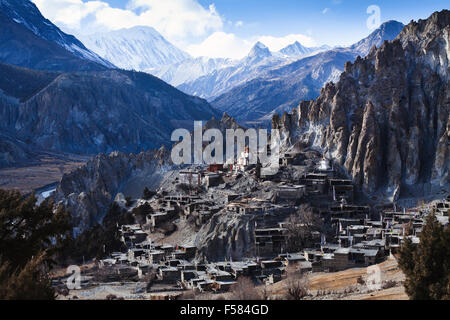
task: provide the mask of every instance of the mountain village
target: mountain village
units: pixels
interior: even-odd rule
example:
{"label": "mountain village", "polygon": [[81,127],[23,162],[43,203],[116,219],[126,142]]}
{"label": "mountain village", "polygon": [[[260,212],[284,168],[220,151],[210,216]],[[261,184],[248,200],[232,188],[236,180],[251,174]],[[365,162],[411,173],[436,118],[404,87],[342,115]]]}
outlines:
{"label": "mountain village", "polygon": [[[150,200],[136,199],[130,210],[150,204],[153,213],[147,215],[145,224],[127,225],[117,225],[126,251],[113,253],[110,257],[95,262],[99,271],[108,273],[108,280],[113,282],[123,278],[135,281],[146,281],[149,274],[153,275],[152,285],[145,290],[151,299],[178,299],[186,292],[222,294],[229,291],[240,276],[250,277],[257,283],[264,285],[273,284],[284,279],[289,268],[304,274],[323,272],[337,272],[352,268],[368,267],[381,263],[397,252],[406,237],[417,243],[426,216],[433,211],[444,226],[449,224],[450,196],[422,207],[407,210],[393,203],[385,205],[364,205],[362,193],[334,167],[333,160],[312,150],[285,153],[280,159],[280,171],[274,176],[260,176],[261,168],[256,165],[249,165],[248,147],[234,165],[191,166],[175,172],[163,185],[172,185],[165,189],[161,187]],[[194,242],[164,243],[164,237],[158,241],[153,240],[154,233],[162,233],[168,236],[177,229],[167,225],[182,221],[192,224],[199,228],[208,224],[215,215],[223,215],[254,221],[250,243],[246,244],[246,254],[233,250],[234,242],[224,250],[223,256],[217,256],[213,247],[205,252],[200,251]],[[310,232],[311,240],[308,247],[298,252],[290,252],[288,244],[290,216],[300,209],[303,204],[310,204],[314,216],[319,217],[321,227]],[[87,275],[82,286],[84,290],[102,285]],[[116,200],[126,210],[126,200],[119,194]],[[55,285],[62,285],[67,277],[55,281]],[[307,221],[297,221],[293,223],[307,223]]]}

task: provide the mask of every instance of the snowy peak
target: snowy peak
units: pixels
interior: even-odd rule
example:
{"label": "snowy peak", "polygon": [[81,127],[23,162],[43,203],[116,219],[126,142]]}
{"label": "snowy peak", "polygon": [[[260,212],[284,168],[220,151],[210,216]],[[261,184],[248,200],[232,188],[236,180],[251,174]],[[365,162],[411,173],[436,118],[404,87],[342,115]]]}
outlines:
{"label": "snowy peak", "polygon": [[303,55],[308,54],[314,51],[312,48],[308,48],[304,46],[297,41],[292,44],[280,50],[280,54],[281,53],[287,56],[294,57],[302,56]]}
{"label": "snowy peak", "polygon": [[[184,83],[196,80],[201,77],[214,72],[223,68],[234,66],[234,61],[231,59],[218,58],[198,57],[187,59],[181,62],[162,67],[151,73],[174,86],[178,86]],[[197,95],[201,96],[203,95],[199,94]]]}
{"label": "snowy peak", "polygon": [[163,66],[181,62],[190,58],[189,54],[179,49],[169,42],[153,28],[144,26],[139,26],[131,28],[118,30],[106,33],[95,34],[88,36],[80,36],[87,47],[105,59],[124,69],[131,70],[146,71],[150,72]]}
{"label": "snowy peak", "polygon": [[268,47],[266,46],[262,43],[258,41],[253,47],[245,60],[248,64],[249,63],[255,64],[267,58],[272,56],[272,54]]}
{"label": "snowy peak", "polygon": [[270,57],[272,55],[270,51],[267,46],[266,46],[262,43],[258,41],[253,47],[250,52],[248,56],[248,57],[253,58],[255,57],[262,58]]}
{"label": "snowy peak", "polygon": [[373,46],[380,47],[384,41],[391,41],[395,39],[399,35],[405,25],[397,21],[392,20],[384,23],[367,37],[355,44],[350,47],[350,49],[356,51],[362,57],[367,55],[370,51]]}
{"label": "snowy peak", "polygon": [[99,33],[91,35],[90,37],[94,38],[98,37],[125,38],[136,41],[140,40],[143,41],[147,41],[150,39],[157,40],[166,41],[162,35],[156,30],[152,27],[146,26],[134,26],[134,27],[122,29],[117,30],[104,33]]}

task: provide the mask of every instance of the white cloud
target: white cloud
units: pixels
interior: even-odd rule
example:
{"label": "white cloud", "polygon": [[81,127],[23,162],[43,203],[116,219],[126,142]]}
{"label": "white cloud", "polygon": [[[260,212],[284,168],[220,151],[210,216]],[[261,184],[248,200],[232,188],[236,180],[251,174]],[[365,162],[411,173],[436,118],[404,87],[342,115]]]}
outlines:
{"label": "white cloud", "polygon": [[181,42],[190,37],[194,38],[205,36],[209,33],[222,29],[223,22],[214,5],[204,8],[195,0],[130,0],[125,10],[110,7],[108,3],[101,1],[63,0],[33,0],[44,15],[63,29],[82,34],[88,34],[94,32],[115,30],[137,26],[149,26],[153,27],[169,40],[175,42]]}
{"label": "white cloud", "polygon": [[324,14],[328,13],[330,9],[329,8],[325,8],[324,10],[323,8],[322,14]]}
{"label": "white cloud", "polygon": [[217,58],[229,58],[238,59],[243,57],[248,54],[252,46],[252,43],[248,41],[239,38],[233,34],[229,33],[221,32],[215,32],[207,38],[202,42],[198,44],[190,45],[187,49],[188,53],[195,57],[201,56],[205,56]]}
{"label": "white cloud", "polygon": [[215,6],[211,4],[207,9],[199,4],[198,0],[129,0],[125,9],[112,8],[108,3],[100,0],[33,0],[44,16],[56,24],[65,31],[77,35],[86,35],[91,33],[104,32],[137,26],[151,26],[161,33],[165,38],[194,56],[224,57],[237,59],[246,56],[254,44],[259,41],[268,46],[270,50],[277,51],[296,41],[306,46],[316,46],[315,41],[311,37],[300,34],[291,34],[283,37],[263,36],[255,36],[244,39],[232,33],[224,33],[225,23],[231,27],[241,28],[245,25],[243,21],[228,21],[218,13]]}
{"label": "white cloud", "polygon": [[80,22],[87,17],[99,11],[109,7],[107,3],[99,1],[91,1],[84,3],[80,0],[32,0],[36,5],[44,16],[60,26],[62,25],[71,29],[77,29],[81,28]]}

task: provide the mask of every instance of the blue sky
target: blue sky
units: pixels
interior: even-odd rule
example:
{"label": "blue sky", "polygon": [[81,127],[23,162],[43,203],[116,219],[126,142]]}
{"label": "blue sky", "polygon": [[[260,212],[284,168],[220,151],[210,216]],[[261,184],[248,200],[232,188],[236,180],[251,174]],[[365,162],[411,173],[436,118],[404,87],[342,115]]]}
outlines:
{"label": "blue sky", "polygon": [[366,9],[373,4],[380,8],[380,22],[396,20],[407,24],[413,19],[427,18],[432,12],[449,8],[449,0],[430,0],[426,1],[412,0],[405,1],[399,0],[324,0],[320,1],[292,0],[100,0],[96,1],[80,0],[33,0],[44,14],[65,31],[77,34],[108,31],[136,25],[145,25],[152,26],[170,41],[195,56],[201,55],[230,57],[235,58],[245,55],[254,43],[259,40],[268,45],[270,49],[276,50],[288,43],[297,40],[308,46],[327,44],[331,46],[340,45],[349,45],[362,39],[371,32],[366,23],[370,16]]}
{"label": "blue sky", "polygon": [[366,26],[368,15],[365,10],[371,5],[378,5],[381,10],[381,21],[396,20],[407,24],[413,19],[426,18],[435,11],[449,8],[449,1],[435,0],[410,0],[406,1],[390,0],[379,1],[369,0],[347,0],[335,1],[331,0],[321,1],[283,0],[272,1],[268,0],[226,0],[220,1],[200,0],[201,4],[207,6],[213,2],[219,13],[228,19],[235,20],[241,20],[247,28],[232,29],[236,34],[246,37],[259,33],[281,36],[291,33],[311,33],[318,43],[331,45],[342,44],[351,44],[366,36],[370,33]]}

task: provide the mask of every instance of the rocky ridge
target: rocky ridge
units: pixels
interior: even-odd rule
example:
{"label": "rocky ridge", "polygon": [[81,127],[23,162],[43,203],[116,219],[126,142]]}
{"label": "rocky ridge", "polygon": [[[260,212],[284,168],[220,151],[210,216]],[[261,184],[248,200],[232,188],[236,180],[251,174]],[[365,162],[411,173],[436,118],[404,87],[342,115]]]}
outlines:
{"label": "rocky ridge", "polygon": [[83,166],[76,170],[63,176],[55,192],[52,196],[55,201],[63,205],[71,212],[72,222],[76,227],[75,231],[82,231],[91,227],[95,222],[100,223],[119,192],[129,196],[140,197],[145,186],[151,189],[157,188],[162,180],[166,172],[171,169],[170,154],[164,146],[158,150],[143,152],[139,154],[127,154],[120,152],[114,152],[108,155],[100,154]]}

